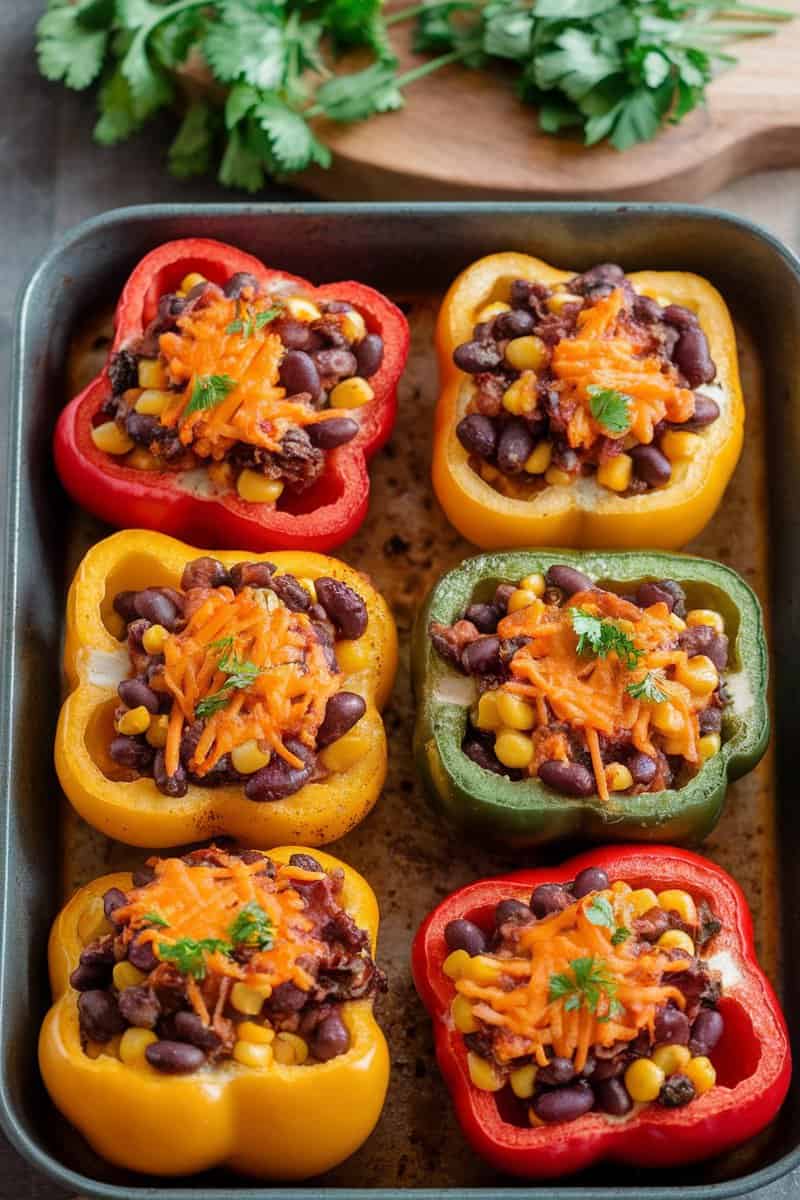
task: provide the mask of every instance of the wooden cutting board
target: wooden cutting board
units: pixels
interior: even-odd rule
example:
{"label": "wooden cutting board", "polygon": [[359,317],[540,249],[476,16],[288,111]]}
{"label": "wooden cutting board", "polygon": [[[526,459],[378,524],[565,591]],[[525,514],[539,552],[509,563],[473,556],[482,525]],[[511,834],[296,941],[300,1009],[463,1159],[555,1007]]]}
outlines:
{"label": "wooden cutting board", "polygon": [[[740,41],[735,49],[740,64],[722,74],[710,88],[708,107],[693,113],[678,126],[663,130],[655,140],[620,153],[607,145],[585,148],[579,142],[540,134],[535,112],[514,96],[511,73],[470,71],[455,65],[432,74],[407,88],[405,109],[350,126],[321,122],[319,131],[335,152],[330,170],[314,169],[303,176],[303,182],[319,195],[337,200],[615,198],[699,201],[731,179],[760,168],[800,165],[800,0],[783,0],[781,6],[798,12],[798,20],[777,27],[776,36]],[[405,24],[392,32],[403,69],[420,61],[410,52],[411,29]]]}

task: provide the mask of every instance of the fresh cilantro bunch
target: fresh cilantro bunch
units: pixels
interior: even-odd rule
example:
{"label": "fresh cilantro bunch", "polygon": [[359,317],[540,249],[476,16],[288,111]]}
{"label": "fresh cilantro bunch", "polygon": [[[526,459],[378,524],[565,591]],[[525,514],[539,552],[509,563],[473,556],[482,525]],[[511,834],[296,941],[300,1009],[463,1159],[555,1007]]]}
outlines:
{"label": "fresh cilantro bunch", "polygon": [[597,616],[580,607],[576,607],[571,610],[571,621],[573,630],[578,638],[576,649],[579,655],[592,654],[600,658],[606,658],[611,652],[615,653],[626,668],[630,670],[635,668],[644,651],[638,648],[627,634],[611,620]]}

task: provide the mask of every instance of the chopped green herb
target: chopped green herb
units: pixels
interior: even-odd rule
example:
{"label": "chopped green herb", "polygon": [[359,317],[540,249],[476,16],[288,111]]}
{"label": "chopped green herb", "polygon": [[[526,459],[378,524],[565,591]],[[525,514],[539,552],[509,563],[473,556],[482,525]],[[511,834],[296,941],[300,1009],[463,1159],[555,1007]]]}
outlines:
{"label": "chopped green herb", "polygon": [[600,1020],[619,1015],[622,1010],[616,998],[616,983],[604,960],[591,955],[575,959],[570,962],[571,974],[564,973],[551,975],[549,986],[549,1002],[564,999],[564,1007],[566,1011],[574,1011],[583,1006],[596,1015],[604,999],[607,1006],[607,1015]]}
{"label": "chopped green herb", "polygon": [[612,945],[616,946],[622,944],[632,936],[632,931],[623,926],[616,927],[616,929],[611,938]]}
{"label": "chopped green herb", "polygon": [[591,653],[601,658],[605,658],[612,652],[616,653],[621,662],[630,670],[635,668],[644,651],[637,648],[628,635],[611,620],[599,617],[577,606],[570,611],[573,629],[578,636],[577,650],[580,655]]}
{"label": "chopped green herb", "polygon": [[254,947],[260,950],[270,949],[274,940],[274,927],[270,918],[256,902],[250,902],[240,910],[230,928],[230,936],[232,944]]}
{"label": "chopped green herb", "polygon": [[156,912],[149,912],[143,915],[143,919],[152,925],[163,927],[169,927],[169,922]]}
{"label": "chopped green herb", "polygon": [[667,694],[658,686],[659,680],[663,679],[662,673],[655,671],[647,671],[641,680],[628,684],[626,690],[634,699],[641,699],[655,703],[661,702],[667,698]]}
{"label": "chopped green herb", "polygon": [[244,317],[240,315],[227,326],[226,333],[231,334],[240,333],[243,340],[248,340],[255,330],[260,330],[277,318],[283,311],[282,305],[273,305],[272,307]]}
{"label": "chopped green herb", "polygon": [[600,895],[596,895],[592,899],[591,903],[586,907],[585,912],[587,918],[593,925],[600,926],[613,927],[614,921],[614,915],[612,907],[608,899]]}
{"label": "chopped green herb", "polygon": [[591,384],[587,389],[590,399],[589,403],[591,414],[606,434],[616,438],[630,430],[631,422],[630,406],[631,398],[627,395],[616,390]]}
{"label": "chopped green herb", "polygon": [[265,671],[248,659],[239,660],[233,653],[233,638],[224,638],[211,645],[221,648],[222,652],[217,664],[219,670],[228,676],[220,690],[205,697],[196,705],[195,714],[202,718],[208,717],[226,706],[230,699],[233,691],[246,689]]}
{"label": "chopped green herb", "polygon": [[237,386],[237,381],[224,374],[222,375],[200,376],[195,380],[190,401],[183,414],[184,419],[193,412],[205,410],[215,407]]}
{"label": "chopped green herb", "polygon": [[219,939],[210,938],[197,941],[190,938],[184,938],[172,943],[158,943],[158,955],[161,960],[172,963],[180,973],[191,976],[197,980],[202,980],[206,973],[205,955],[217,952],[230,955],[232,947],[229,943]]}

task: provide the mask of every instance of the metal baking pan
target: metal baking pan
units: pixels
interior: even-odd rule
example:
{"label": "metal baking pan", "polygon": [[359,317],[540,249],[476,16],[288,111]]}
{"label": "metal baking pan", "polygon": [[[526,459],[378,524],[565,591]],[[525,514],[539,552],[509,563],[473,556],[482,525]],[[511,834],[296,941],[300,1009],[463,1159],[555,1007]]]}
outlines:
{"label": "metal baking pan", "polygon": [[170,238],[197,234],[229,240],[272,264],[319,281],[356,277],[378,286],[405,304],[415,340],[393,441],[373,463],[371,516],[341,555],[371,574],[393,604],[405,648],[415,607],[436,576],[471,552],[438,511],[429,484],[430,422],[437,388],[430,337],[438,299],[454,274],[478,255],[514,248],[578,270],[610,258],[628,267],[696,270],[716,283],[737,315],[749,414],[745,452],[720,513],[691,549],[732,564],[757,588],[771,620],[776,753],[730,789],[725,816],[705,850],[740,879],[753,907],[762,961],[780,989],[796,1048],[800,1051],[800,954],[792,953],[800,920],[800,875],[793,862],[800,835],[795,678],[800,670],[800,631],[793,629],[792,593],[800,579],[800,507],[796,502],[800,437],[800,265],[784,247],[759,229],[728,216],[689,207],[573,204],[443,205],[286,205],[154,206],[112,212],[86,223],[65,237],[39,267],[21,300],[8,442],[2,449],[7,505],[3,610],[0,752],[2,771],[3,872],[0,917],[0,1121],[17,1150],[70,1193],[117,1198],[202,1196],[212,1200],[261,1196],[315,1198],[370,1188],[377,1197],[397,1197],[410,1188],[425,1196],[636,1197],[669,1200],[750,1194],[800,1163],[800,1071],[776,1127],[734,1154],[702,1166],[649,1173],[611,1164],[539,1190],[497,1175],[472,1155],[458,1130],[433,1058],[430,1026],[413,991],[408,965],[409,941],[421,917],[452,887],[510,865],[511,860],[450,839],[421,794],[410,756],[412,713],[406,654],[386,718],[391,750],[391,778],[374,814],[334,849],[375,884],[383,915],[380,955],[392,985],[378,1012],[392,1048],[393,1076],[384,1116],[369,1142],[347,1162],[309,1186],[266,1188],[221,1172],[191,1179],[166,1181],[120,1173],[98,1159],[52,1109],[35,1065],[38,1027],[49,1002],[45,963],[47,929],[67,890],[91,876],[140,860],[141,854],[111,843],[81,824],[60,800],[50,756],[59,702],[58,672],[66,585],[82,551],[107,530],[68,503],[53,474],[50,435],[58,408],[105,350],[111,307],[130,268],[145,251]]}

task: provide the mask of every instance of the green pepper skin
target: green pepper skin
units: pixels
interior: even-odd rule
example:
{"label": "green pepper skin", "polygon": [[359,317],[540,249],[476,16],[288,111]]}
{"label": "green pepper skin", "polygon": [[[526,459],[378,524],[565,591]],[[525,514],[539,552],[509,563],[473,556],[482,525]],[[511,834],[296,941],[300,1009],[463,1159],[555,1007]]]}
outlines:
{"label": "green pepper skin", "polygon": [[[548,549],[488,553],[469,559],[439,579],[419,612],[414,633],[412,661],[417,711],[415,750],[417,766],[436,805],[450,822],[471,834],[505,846],[524,848],[575,836],[598,842],[626,841],[698,844],[711,832],[720,817],[728,782],[750,771],[764,754],[769,740],[769,713],[767,703],[768,655],[760,603],[751,589],[732,569],[712,561],[676,554],[640,551],[595,553]],[[574,566],[598,583],[612,584],[625,591],[645,580],[674,579],[686,589],[688,608],[711,607],[722,613],[730,645],[726,678],[730,699],[723,716],[722,747],[683,788],[633,796],[612,794],[606,804],[597,796],[578,798],[560,796],[533,779],[516,782],[484,770],[461,753],[472,681],[454,671],[436,654],[428,634],[429,622],[454,623],[473,599],[490,599],[497,583],[517,581],[559,563]]]}

